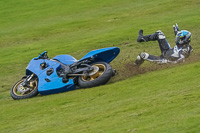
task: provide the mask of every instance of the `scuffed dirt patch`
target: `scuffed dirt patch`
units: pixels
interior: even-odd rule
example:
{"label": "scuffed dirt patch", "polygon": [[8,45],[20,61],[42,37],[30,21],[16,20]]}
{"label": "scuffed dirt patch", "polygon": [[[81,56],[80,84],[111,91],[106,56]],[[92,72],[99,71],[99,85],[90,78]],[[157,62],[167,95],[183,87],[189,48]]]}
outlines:
{"label": "scuffed dirt patch", "polygon": [[160,65],[158,64],[151,64],[147,66],[141,66],[143,65],[139,66],[136,66],[132,64],[134,63],[129,63],[125,64],[125,67],[129,76],[132,76],[145,73],[158,70],[170,67],[171,66],[173,65],[167,64]]}
{"label": "scuffed dirt patch", "polygon": [[194,55],[187,59],[186,60],[185,62],[174,64],[162,64],[162,65],[151,63],[147,63],[147,61],[143,64],[140,66],[136,66],[132,63],[134,62],[128,63],[127,63],[123,66],[125,67],[118,70],[117,71],[117,75],[112,78],[111,83],[114,82],[126,79],[137,75],[146,73],[154,71],[161,70],[169,68],[176,67],[186,64],[194,63],[200,61],[200,53],[195,55]]}

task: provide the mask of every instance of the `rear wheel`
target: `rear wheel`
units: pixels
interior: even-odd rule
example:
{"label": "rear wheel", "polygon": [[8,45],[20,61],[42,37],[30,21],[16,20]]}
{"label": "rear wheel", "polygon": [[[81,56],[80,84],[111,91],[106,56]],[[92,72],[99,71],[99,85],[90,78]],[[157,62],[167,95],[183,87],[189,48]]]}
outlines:
{"label": "rear wheel", "polygon": [[92,64],[92,67],[95,69],[89,73],[89,76],[80,76],[78,79],[78,83],[81,89],[82,88],[88,88],[97,86],[102,85],[108,82],[112,76],[113,75],[113,71],[111,67],[108,63],[102,62],[99,62]]}
{"label": "rear wheel", "polygon": [[25,87],[22,85],[26,79],[27,78],[24,78],[20,80],[12,87],[11,92],[11,97],[15,100],[23,99],[32,97],[37,95],[38,93],[38,82],[37,78],[35,78],[31,79],[28,86],[26,87]]}

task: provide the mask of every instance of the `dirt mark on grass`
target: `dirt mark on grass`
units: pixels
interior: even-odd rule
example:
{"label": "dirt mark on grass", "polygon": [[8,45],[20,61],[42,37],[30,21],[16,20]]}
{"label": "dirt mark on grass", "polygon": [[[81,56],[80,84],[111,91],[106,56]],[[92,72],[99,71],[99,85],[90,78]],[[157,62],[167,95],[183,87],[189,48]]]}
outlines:
{"label": "dirt mark on grass", "polygon": [[187,59],[186,60],[185,62],[174,64],[163,64],[161,65],[153,63],[145,64],[146,65],[142,64],[141,66],[136,66],[131,62],[125,64],[123,69],[121,69],[117,70],[117,75],[114,77],[112,79],[110,83],[116,82],[122,80],[132,77],[137,75],[146,73],[154,71],[161,70],[169,68],[176,67],[186,64],[194,63],[200,61],[200,53],[195,55],[194,55]]}

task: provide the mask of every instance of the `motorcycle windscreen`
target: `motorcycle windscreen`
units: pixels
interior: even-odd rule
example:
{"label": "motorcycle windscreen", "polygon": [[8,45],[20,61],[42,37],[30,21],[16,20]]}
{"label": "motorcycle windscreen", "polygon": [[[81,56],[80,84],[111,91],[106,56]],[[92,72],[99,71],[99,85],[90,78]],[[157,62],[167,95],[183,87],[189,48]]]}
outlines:
{"label": "motorcycle windscreen", "polygon": [[82,59],[78,60],[80,61],[90,58],[94,58],[96,62],[101,61],[109,63],[119,54],[120,50],[118,47],[108,47],[110,48],[105,48],[94,50],[85,55]]}

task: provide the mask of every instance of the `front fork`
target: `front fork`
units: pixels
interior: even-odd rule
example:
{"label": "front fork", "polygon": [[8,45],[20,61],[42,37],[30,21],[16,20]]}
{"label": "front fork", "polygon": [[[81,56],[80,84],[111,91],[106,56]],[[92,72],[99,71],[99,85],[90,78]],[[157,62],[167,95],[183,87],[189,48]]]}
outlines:
{"label": "front fork", "polygon": [[31,87],[30,81],[34,76],[34,74],[29,75],[27,78],[26,78],[22,84],[23,87]]}

